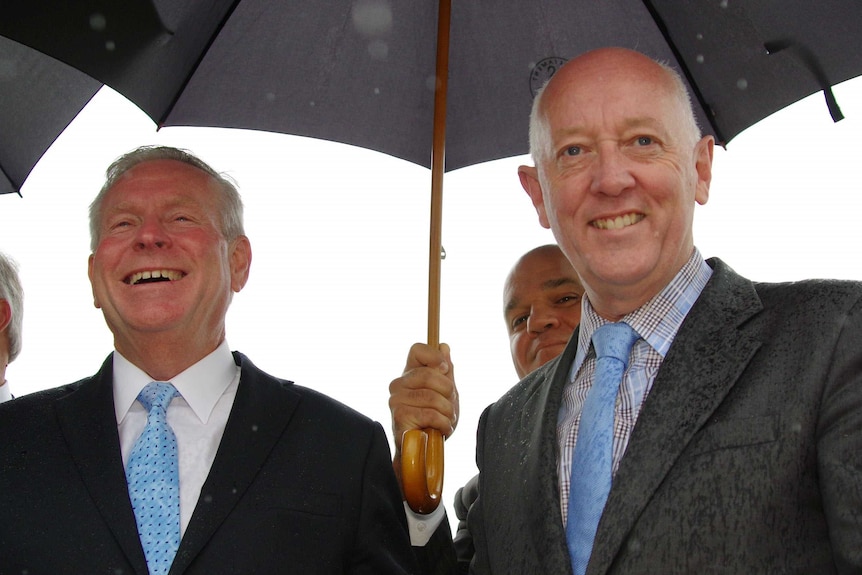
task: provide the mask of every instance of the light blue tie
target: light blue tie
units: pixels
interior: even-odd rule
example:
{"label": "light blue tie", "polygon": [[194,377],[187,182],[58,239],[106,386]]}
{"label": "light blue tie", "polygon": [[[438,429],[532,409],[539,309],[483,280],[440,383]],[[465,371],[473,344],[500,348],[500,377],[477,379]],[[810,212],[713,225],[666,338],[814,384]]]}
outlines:
{"label": "light blue tie", "polygon": [[180,539],[179,476],[176,438],[166,419],[166,410],[173,397],[180,395],[171,383],[151,382],[138,394],[138,400],[149,412],[145,429],[133,448],[126,466],[126,474],[130,497],[150,575],[162,575],[168,573],[177,551]]}
{"label": "light blue tie", "polygon": [[572,462],[566,533],[572,567],[575,575],[584,575],[589,561],[598,525],[610,490],[612,477],[614,408],[622,377],[628,364],[629,355],[633,345],[639,336],[628,324],[620,322],[603,325],[594,332],[592,339],[597,358],[593,383],[583,406]]}

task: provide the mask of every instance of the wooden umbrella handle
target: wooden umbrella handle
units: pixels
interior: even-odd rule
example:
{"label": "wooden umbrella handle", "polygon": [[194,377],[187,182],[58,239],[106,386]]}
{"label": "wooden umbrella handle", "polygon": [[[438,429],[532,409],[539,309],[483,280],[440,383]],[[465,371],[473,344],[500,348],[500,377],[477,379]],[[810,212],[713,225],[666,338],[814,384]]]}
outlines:
{"label": "wooden umbrella handle", "polygon": [[[440,285],[442,246],[442,192],[445,163],[446,107],[448,87],[449,44],[451,0],[438,0],[438,19],[434,113],[431,162],[432,168],[429,254],[428,331],[428,346],[439,347]],[[440,431],[428,428],[423,430],[417,429],[406,431],[402,438],[402,486],[406,500],[414,512],[426,514],[434,511],[440,504],[443,484],[444,440]]]}
{"label": "wooden umbrella handle", "polygon": [[426,514],[433,512],[438,506],[441,500],[443,484],[444,465],[443,450],[444,440],[442,434],[437,429],[413,429],[404,432],[402,440],[402,485],[405,498],[412,510],[417,513]]}

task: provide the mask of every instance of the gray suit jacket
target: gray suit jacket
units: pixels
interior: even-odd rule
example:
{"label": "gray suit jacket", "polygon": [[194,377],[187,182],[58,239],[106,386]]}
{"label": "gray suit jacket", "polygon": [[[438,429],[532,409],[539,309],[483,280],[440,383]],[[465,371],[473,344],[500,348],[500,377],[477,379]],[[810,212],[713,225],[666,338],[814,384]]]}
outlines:
{"label": "gray suit jacket", "polygon": [[[714,274],[682,325],[645,402],[614,481],[600,525],[587,574],[799,574],[862,573],[862,283],[819,280],[784,284],[755,284],[739,276],[719,260],[710,260]],[[577,333],[561,357],[534,372],[484,412],[478,430],[479,498],[470,510],[468,524],[476,547],[471,572],[515,575],[571,573],[558,495],[556,422],[562,391],[577,343]]]}
{"label": "gray suit jacket", "polygon": [[[233,354],[241,369],[239,388],[213,464],[169,574],[201,575],[287,573],[391,575],[416,572],[400,494],[392,469],[387,441],[380,425],[324,395],[265,374],[239,353]],[[0,574],[60,575],[65,574],[146,575],[147,569],[127,491],[112,397],[112,363],[109,357],[98,374],[74,384],[18,398],[0,407]]]}

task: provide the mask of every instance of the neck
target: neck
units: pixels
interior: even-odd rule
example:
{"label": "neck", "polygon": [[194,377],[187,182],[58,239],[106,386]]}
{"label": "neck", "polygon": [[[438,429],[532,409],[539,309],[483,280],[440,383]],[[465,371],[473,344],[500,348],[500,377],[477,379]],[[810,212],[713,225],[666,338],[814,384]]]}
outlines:
{"label": "neck", "polygon": [[115,339],[115,349],[133,364],[145,372],[156,381],[169,381],[214,351],[224,338],[223,336],[218,340],[206,342],[174,341],[163,338],[153,341],[149,339],[145,342],[139,342],[135,345],[124,345]]}

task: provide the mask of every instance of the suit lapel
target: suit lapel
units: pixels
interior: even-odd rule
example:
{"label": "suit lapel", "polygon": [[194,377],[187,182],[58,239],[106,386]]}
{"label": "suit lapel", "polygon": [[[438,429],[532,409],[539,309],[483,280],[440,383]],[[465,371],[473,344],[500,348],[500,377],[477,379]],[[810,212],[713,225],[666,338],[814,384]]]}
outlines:
{"label": "suit lapel", "polygon": [[259,370],[242,354],[234,352],[235,359],[241,367],[241,375],[236,397],[220,444],[210,472],[202,488],[200,498],[180,545],[171,573],[182,573],[201,551],[247,490],[281,436],[299,401],[299,395],[293,391],[285,388],[282,383]]}
{"label": "suit lapel", "polygon": [[77,390],[57,401],[55,407],[59,426],[65,438],[75,464],[90,495],[104,520],[114,534],[120,546],[137,573],[147,573],[147,566],[138,535],[134,516],[129,498],[119,442],[113,399],[112,376],[112,356],[109,356],[98,373],[93,377],[85,380]]}
{"label": "suit lapel", "polygon": [[684,321],[661,367],[648,397],[644,403],[613,484],[603,516],[599,525],[593,555],[587,571],[589,575],[607,573],[624,539],[683,450],[724,399],[761,344],[738,330],[738,326],[763,308],[751,282],[737,275],[719,260],[710,260],[715,272],[698,300]]}
{"label": "suit lapel", "polygon": [[528,504],[529,533],[533,536],[533,544],[538,553],[543,573],[569,573],[571,569],[561,511],[557,474],[557,421],[564,387],[568,379],[568,373],[577,349],[578,333],[576,329],[563,353],[547,367],[552,370],[550,385],[539,386],[534,395],[527,403],[522,416],[522,428],[531,435],[531,444],[539,446],[538,455],[526,469],[524,494],[539,494],[538,500]]}

